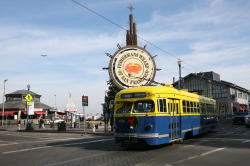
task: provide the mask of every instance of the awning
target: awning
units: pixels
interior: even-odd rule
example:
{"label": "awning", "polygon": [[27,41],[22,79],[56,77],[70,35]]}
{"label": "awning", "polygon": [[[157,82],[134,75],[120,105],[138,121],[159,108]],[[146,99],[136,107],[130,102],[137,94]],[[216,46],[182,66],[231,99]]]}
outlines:
{"label": "awning", "polygon": [[244,107],[240,107],[240,110],[243,111],[247,110],[248,109]]}
{"label": "awning", "polygon": [[[13,115],[18,111],[4,111],[4,115]],[[0,112],[0,116],[2,116],[3,112],[1,110]]]}
{"label": "awning", "polygon": [[42,115],[46,114],[46,111],[35,111],[34,113],[38,115]]}
{"label": "awning", "polygon": [[77,110],[66,110],[66,112],[77,112]]}
{"label": "awning", "polygon": [[65,112],[57,112],[58,115],[65,115],[67,113]]}

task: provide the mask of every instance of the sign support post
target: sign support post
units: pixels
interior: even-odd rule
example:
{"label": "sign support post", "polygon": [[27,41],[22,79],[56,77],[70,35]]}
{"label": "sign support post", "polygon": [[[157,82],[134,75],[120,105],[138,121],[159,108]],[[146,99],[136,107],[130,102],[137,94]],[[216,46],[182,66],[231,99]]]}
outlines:
{"label": "sign support post", "polygon": [[29,111],[29,106],[31,105],[31,101],[33,98],[31,94],[30,96],[30,85],[29,84],[27,85],[28,93],[25,97],[26,101],[27,101],[26,104],[27,108],[26,106],[26,113],[27,119],[26,126],[26,130],[31,130],[32,128],[31,124],[29,124],[29,116],[30,112]]}
{"label": "sign support post", "polygon": [[85,106],[88,106],[88,96],[84,96],[83,94],[82,99],[82,105],[83,109],[84,121],[84,125],[83,123],[84,127],[84,133],[86,133],[86,117]]}
{"label": "sign support post", "polygon": [[86,115],[85,111],[84,106],[82,106],[83,110],[83,118],[84,116],[83,121],[83,126],[84,134],[86,134]]}

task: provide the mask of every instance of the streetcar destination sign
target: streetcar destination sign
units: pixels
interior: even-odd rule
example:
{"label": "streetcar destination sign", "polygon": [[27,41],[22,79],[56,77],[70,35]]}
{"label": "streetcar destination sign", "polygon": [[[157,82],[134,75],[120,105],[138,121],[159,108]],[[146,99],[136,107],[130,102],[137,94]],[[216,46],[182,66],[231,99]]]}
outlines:
{"label": "streetcar destination sign", "polygon": [[109,68],[109,73],[110,77],[115,85],[122,89],[130,87],[134,87],[138,86],[149,85],[153,80],[155,76],[156,70],[156,68],[154,60],[150,53],[143,48],[136,46],[125,46],[127,47],[120,48],[112,57],[110,61]]}

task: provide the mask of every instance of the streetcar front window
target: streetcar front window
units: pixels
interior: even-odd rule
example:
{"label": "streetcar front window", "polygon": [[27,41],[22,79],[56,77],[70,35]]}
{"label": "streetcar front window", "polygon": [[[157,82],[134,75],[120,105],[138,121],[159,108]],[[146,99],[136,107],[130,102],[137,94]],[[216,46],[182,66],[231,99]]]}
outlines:
{"label": "streetcar front window", "polygon": [[116,113],[130,113],[132,106],[133,103],[131,102],[127,102],[123,103],[123,105],[118,109],[117,109]]}
{"label": "streetcar front window", "polygon": [[141,113],[154,112],[154,102],[152,101],[138,101],[134,103],[134,108],[133,112],[136,113]]}

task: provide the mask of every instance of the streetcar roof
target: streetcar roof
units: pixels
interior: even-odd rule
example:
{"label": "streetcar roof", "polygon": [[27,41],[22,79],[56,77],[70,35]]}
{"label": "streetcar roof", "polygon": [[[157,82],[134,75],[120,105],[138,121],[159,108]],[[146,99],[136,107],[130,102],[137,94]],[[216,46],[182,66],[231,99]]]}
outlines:
{"label": "streetcar roof", "polygon": [[214,99],[203,96],[201,96],[196,93],[189,92],[185,89],[179,90],[175,88],[171,85],[165,85],[163,86],[144,86],[129,88],[125,89],[120,91],[117,95],[119,95],[127,93],[133,93],[144,92],[152,94],[165,94],[163,93],[169,94],[173,94],[180,95],[188,97],[195,98],[200,100],[204,100],[213,102],[215,101]]}

